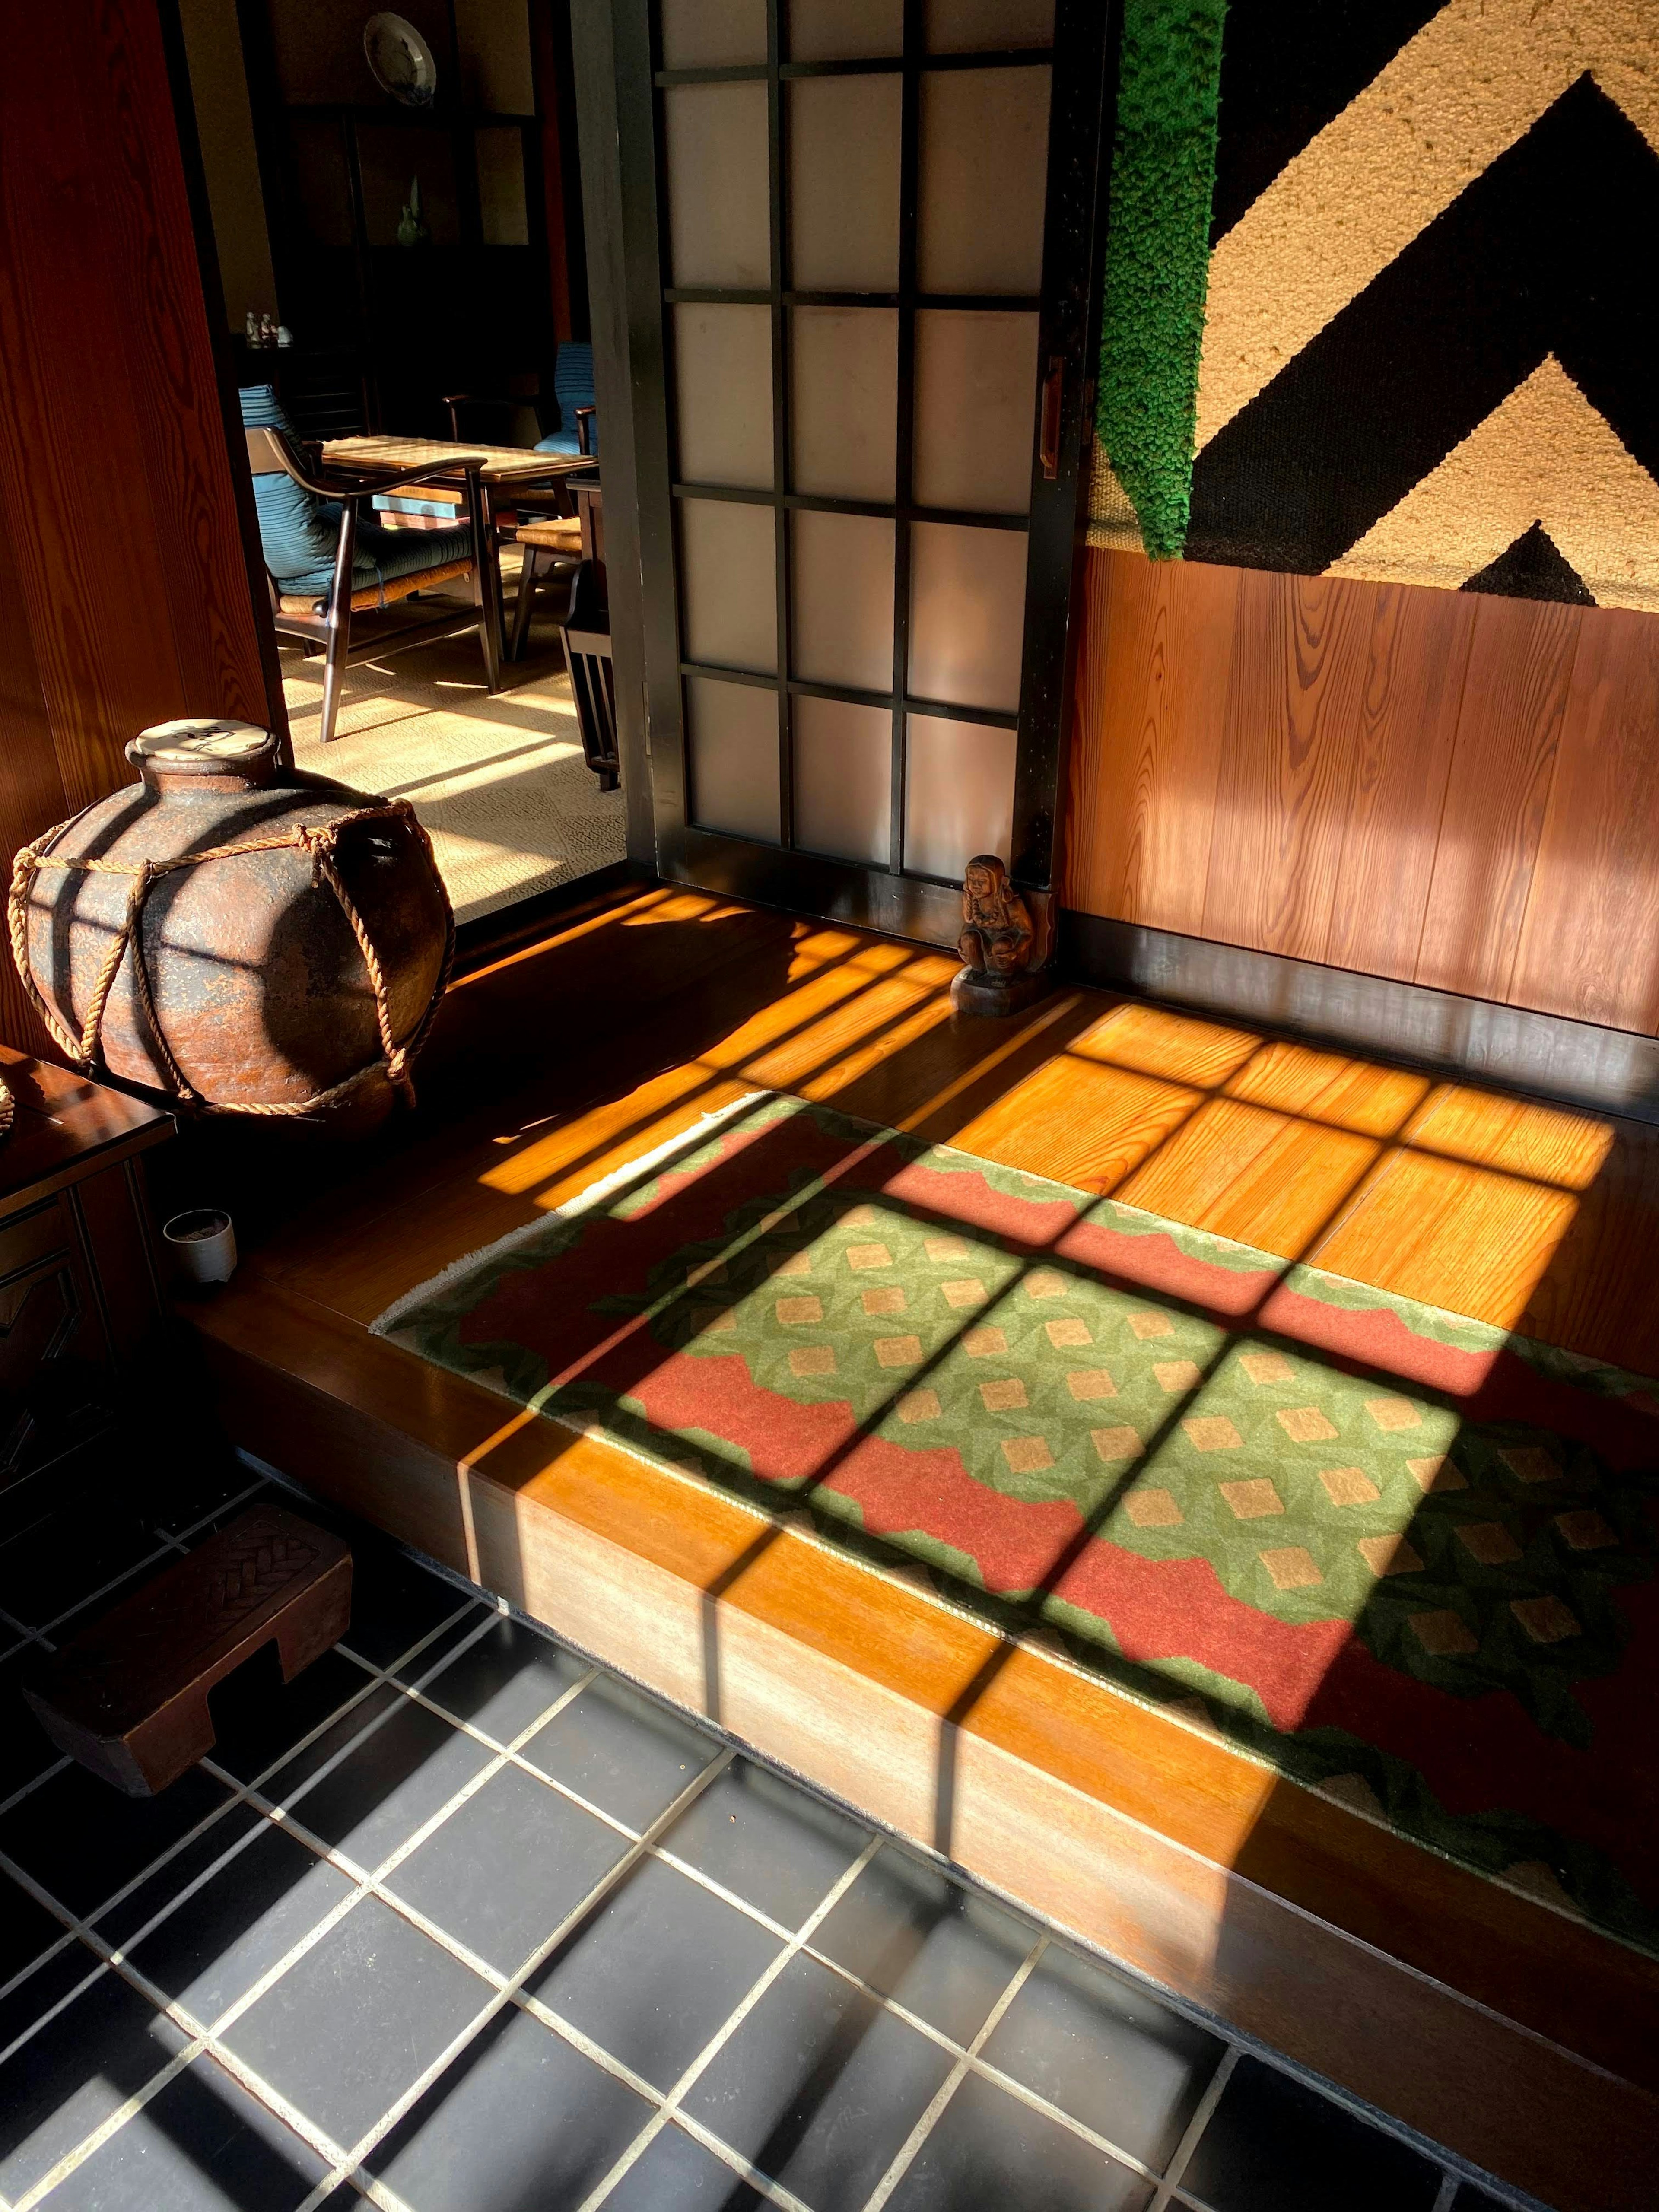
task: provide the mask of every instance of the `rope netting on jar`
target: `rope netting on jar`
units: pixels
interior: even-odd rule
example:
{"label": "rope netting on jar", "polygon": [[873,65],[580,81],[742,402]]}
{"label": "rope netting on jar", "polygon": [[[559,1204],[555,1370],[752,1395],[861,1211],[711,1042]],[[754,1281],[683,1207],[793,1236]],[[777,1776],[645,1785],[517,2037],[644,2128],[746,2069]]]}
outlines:
{"label": "rope netting on jar", "polygon": [[[201,1111],[274,1118],[314,1115],[336,1104],[382,1073],[412,1106],[416,1096],[410,1070],[429,1032],[449,981],[455,950],[454,916],[445,896],[445,946],[440,973],[426,1011],[414,1031],[400,1043],[392,1032],[387,980],[371,935],[340,874],[335,854],[342,833],[364,823],[404,823],[431,856],[430,841],[407,799],[380,800],[319,827],[300,824],[280,834],[231,843],[161,860],[125,861],[57,855],[51,847],[82,817],[80,814],[57,826],[17,853],[7,908],[11,953],[29,998],[59,1048],[82,1070],[90,1073],[98,1061],[105,1011],[124,959],[131,951],[135,990],[152,1040],[179,1103]],[[379,1056],[338,1082],[303,1100],[273,1103],[210,1101],[203,1097],[179,1066],[160,1024],[143,940],[143,919],[150,889],[167,876],[220,861],[286,849],[305,853],[311,860],[314,884],[328,888],[338,903],[362,952],[373,994],[381,1049]],[[39,872],[53,868],[70,872],[113,874],[132,878],[125,915],[100,969],[78,1037],[59,1018],[35,981],[27,954],[27,901]],[[9,1095],[0,1133],[10,1124]]]}

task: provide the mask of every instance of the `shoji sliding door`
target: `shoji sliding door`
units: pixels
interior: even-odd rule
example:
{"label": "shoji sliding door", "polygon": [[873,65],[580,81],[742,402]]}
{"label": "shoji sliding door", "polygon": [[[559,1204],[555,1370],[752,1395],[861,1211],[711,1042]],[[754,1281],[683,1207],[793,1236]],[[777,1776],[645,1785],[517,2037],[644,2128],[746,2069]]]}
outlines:
{"label": "shoji sliding door", "polygon": [[635,437],[664,453],[653,518],[650,468],[640,471],[645,591],[660,602],[646,629],[659,864],[680,878],[946,941],[955,934],[962,867],[974,852],[999,851],[1034,891],[1049,885],[1085,374],[1104,25],[1097,0],[649,0],[651,139],[621,153],[653,161],[660,351],[635,338]]}

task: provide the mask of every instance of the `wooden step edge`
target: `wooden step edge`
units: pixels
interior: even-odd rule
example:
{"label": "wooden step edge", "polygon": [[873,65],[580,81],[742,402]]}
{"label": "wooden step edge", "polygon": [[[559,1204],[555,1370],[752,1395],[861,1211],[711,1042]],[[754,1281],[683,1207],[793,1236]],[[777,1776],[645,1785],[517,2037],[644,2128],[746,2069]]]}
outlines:
{"label": "wooden step edge", "polygon": [[[1455,1866],[1106,1685],[1028,1649],[1014,1651],[927,1595],[631,1455],[530,1416],[307,1302],[256,1284],[193,1315],[233,1437],[252,1452],[483,1585],[590,1652],[1049,1918],[1563,2212],[1646,2205],[1659,2138],[1659,1968],[1609,1938]],[[969,1705],[963,1693],[994,1664],[994,1679]]]}

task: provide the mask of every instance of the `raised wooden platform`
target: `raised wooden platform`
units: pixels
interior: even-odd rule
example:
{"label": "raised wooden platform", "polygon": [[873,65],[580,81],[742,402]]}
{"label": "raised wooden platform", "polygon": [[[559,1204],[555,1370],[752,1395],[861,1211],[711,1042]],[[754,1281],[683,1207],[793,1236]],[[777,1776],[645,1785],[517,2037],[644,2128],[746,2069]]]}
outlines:
{"label": "raised wooden platform", "polygon": [[1076,991],[998,1025],[951,1018],[945,958],[665,890],[611,901],[456,985],[433,1044],[420,1117],[334,1164],[228,1132],[198,1139],[179,1197],[233,1204],[247,1257],[228,1292],[190,1309],[237,1441],[880,1819],[1565,2212],[1647,2204],[1659,2142],[1659,1967],[1544,1904],[1481,1881],[1097,1680],[996,1638],[722,1497],[540,1420],[369,1335],[367,1324],[398,1295],[750,1088],[774,1085],[1066,1181],[1653,1373],[1659,1359],[1659,1130],[1589,1119]]}

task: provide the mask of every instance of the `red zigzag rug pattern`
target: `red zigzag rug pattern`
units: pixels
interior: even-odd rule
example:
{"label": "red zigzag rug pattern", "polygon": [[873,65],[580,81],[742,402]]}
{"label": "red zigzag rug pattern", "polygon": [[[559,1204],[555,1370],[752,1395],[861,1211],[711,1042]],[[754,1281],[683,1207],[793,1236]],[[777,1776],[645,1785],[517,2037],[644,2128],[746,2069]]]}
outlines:
{"label": "red zigzag rug pattern", "polygon": [[410,1294],[374,1325],[419,1356],[774,1510],[810,1511],[815,1532],[881,1568],[924,1571],[940,1598],[1224,1733],[1279,1769],[1469,1865],[1659,1954],[1659,1392],[1632,1376],[1085,1194],[779,1097],[762,1097]]}

